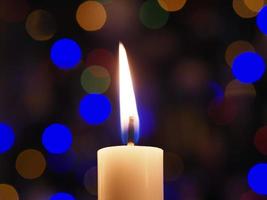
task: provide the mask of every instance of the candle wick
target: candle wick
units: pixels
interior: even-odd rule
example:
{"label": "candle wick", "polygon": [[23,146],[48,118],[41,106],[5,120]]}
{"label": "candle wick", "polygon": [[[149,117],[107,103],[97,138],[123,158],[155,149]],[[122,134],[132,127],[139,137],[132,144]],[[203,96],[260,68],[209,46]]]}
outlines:
{"label": "candle wick", "polygon": [[128,145],[130,146],[134,146],[135,129],[134,124],[134,117],[132,116],[129,117],[128,133]]}
{"label": "candle wick", "polygon": [[133,146],[136,145],[132,142],[128,142],[127,146],[128,145],[129,146]]}

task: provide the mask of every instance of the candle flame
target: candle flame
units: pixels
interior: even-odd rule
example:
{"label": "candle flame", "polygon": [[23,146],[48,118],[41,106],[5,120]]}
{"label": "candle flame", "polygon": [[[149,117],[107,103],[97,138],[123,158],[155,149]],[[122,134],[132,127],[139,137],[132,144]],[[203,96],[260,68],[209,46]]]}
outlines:
{"label": "candle flame", "polygon": [[137,143],[139,136],[139,119],[136,102],[133,85],[130,70],[128,61],[126,51],[122,43],[120,43],[119,46],[119,81],[120,103],[120,113],[121,131],[122,139],[125,144],[130,144]]}

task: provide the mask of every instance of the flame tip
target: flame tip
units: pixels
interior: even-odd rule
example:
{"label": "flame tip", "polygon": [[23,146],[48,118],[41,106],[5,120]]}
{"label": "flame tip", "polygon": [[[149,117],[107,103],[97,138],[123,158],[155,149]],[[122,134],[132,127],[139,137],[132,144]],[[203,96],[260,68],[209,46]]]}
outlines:
{"label": "flame tip", "polygon": [[126,50],[122,42],[119,42],[119,52],[121,52],[126,51]]}

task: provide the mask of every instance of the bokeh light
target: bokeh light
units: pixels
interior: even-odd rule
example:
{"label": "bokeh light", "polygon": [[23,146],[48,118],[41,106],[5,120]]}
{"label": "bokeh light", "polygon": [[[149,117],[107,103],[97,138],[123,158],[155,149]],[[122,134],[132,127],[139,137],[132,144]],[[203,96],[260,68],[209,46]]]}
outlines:
{"label": "bokeh light", "polygon": [[19,200],[19,198],[18,194],[16,190],[13,186],[6,184],[0,184],[0,199],[3,200]]}
{"label": "bokeh light", "polygon": [[241,200],[266,200],[266,197],[264,196],[259,195],[252,191],[247,191],[249,192],[245,192],[244,195],[243,193],[240,199]]}
{"label": "bokeh light", "polygon": [[44,41],[48,40],[52,38],[56,32],[56,25],[55,20],[54,20],[52,15],[47,11],[43,10],[39,9],[41,10],[36,10],[30,13],[27,18],[26,23],[26,29],[29,35],[35,40],[40,41]]}
{"label": "bokeh light", "polygon": [[103,93],[108,89],[110,85],[111,79],[110,75],[106,68],[99,66],[92,66],[90,67],[85,69],[82,74],[81,77],[81,84],[84,90],[88,93],[99,94]]}
{"label": "bokeh light", "polygon": [[177,66],[173,74],[176,88],[177,88],[182,92],[186,94],[194,95],[202,93],[207,87],[208,85],[209,73],[207,69],[208,67],[207,63],[200,60],[195,59],[189,60],[190,59],[182,61],[181,61]]}
{"label": "bokeh light", "polygon": [[77,21],[81,28],[82,28],[87,31],[96,31],[102,28],[104,25],[106,21],[107,17],[106,11],[103,5],[100,3],[96,1],[84,1],[79,7],[77,11],[76,16]]}
{"label": "bokeh light", "polygon": [[[257,12],[254,11],[248,8],[244,1],[245,0],[233,0],[233,8],[237,15],[238,15],[242,18],[252,18],[256,16],[257,16]],[[255,0],[251,0],[253,1]]]}
{"label": "bokeh light", "polygon": [[255,47],[254,49],[253,45],[246,41],[240,40],[239,40],[230,44],[226,50],[225,55],[225,59],[228,65],[231,66],[232,66],[233,60],[234,62],[235,57],[242,53],[247,52],[255,52]]}
{"label": "bokeh light", "polygon": [[84,185],[87,191],[92,195],[96,196],[97,194],[97,167],[93,167],[91,168],[85,173],[84,180]]}
{"label": "bokeh light", "polygon": [[0,154],[5,152],[9,150],[13,145],[14,144],[15,136],[13,131],[11,127],[5,124],[1,123],[0,124]]}
{"label": "bokeh light", "polygon": [[173,181],[177,180],[182,173],[184,169],[184,165],[182,159],[177,154],[169,152],[165,152],[164,155],[164,177],[165,181]]}
{"label": "bokeh light", "polygon": [[108,68],[112,68],[114,64],[115,60],[113,54],[109,51],[105,49],[101,49],[101,48],[99,49],[94,49],[93,51],[89,52],[88,56],[86,58],[86,66],[98,65],[101,66]]}
{"label": "bokeh light", "polygon": [[[91,160],[89,161],[95,160],[95,156],[96,156],[95,152],[99,149],[99,145],[100,143],[97,138],[99,134],[98,133],[100,132],[92,130],[92,127],[88,126],[85,124],[83,125],[87,128],[82,128],[82,126],[79,127],[79,128],[74,135],[73,150],[74,155],[75,153],[75,158],[76,158],[83,161],[86,160]],[[88,166],[86,165],[85,171],[86,170]],[[88,135],[88,130],[91,133],[89,134]]]}
{"label": "bokeh light", "polygon": [[63,69],[66,70],[71,69],[75,67],[79,64],[81,60],[82,54],[81,50],[78,44],[73,40],[66,38],[58,40],[54,43],[51,49],[51,53],[50,55],[53,62],[59,69]]}
{"label": "bokeh light", "polygon": [[27,179],[35,179],[39,177],[44,173],[46,166],[46,161],[42,153],[39,151],[33,149],[29,149],[24,151],[19,154],[16,160],[16,168],[17,172],[24,178]]}
{"label": "bokeh light", "polygon": [[225,97],[255,97],[256,95],[256,90],[253,84],[245,84],[241,82],[238,80],[232,80],[232,81],[228,83],[225,89]]}
{"label": "bokeh light", "polygon": [[60,173],[59,174],[70,172],[73,169],[75,161],[75,157],[70,153],[67,153],[63,154],[59,154],[61,155],[55,154],[49,154],[47,157],[47,163],[48,169],[56,173]]}
{"label": "bokeh light", "polygon": [[187,0],[158,0],[158,2],[163,9],[167,11],[172,12],[177,11],[183,8]]}
{"label": "bokeh light", "polygon": [[202,3],[202,6],[201,6],[189,15],[188,15],[186,19],[188,24],[192,30],[191,31],[199,37],[203,39],[205,39],[217,37],[222,33],[221,20],[220,14],[209,7],[210,6],[204,6]]}
{"label": "bokeh light", "polygon": [[213,96],[215,99],[218,98],[223,98],[224,96],[224,92],[221,85],[216,82],[213,81],[209,83],[209,87],[213,92]]}
{"label": "bokeh light", "polygon": [[12,22],[10,23],[23,21],[26,17],[30,8],[30,7],[27,0],[1,0],[0,3],[0,19],[6,22]]}
{"label": "bokeh light", "polygon": [[93,125],[98,125],[104,122],[110,116],[111,112],[111,105],[109,100],[106,96],[98,94],[89,94],[91,95],[86,95],[81,101],[80,103],[79,110],[81,116],[88,124]]}
{"label": "bokeh light", "polygon": [[158,29],[163,27],[168,22],[169,14],[168,12],[161,8],[157,1],[153,0],[146,0],[142,5],[140,9],[140,19],[144,26],[151,29]]}
{"label": "bokeh light", "polygon": [[259,152],[265,155],[267,155],[267,126],[263,126],[265,127],[260,128],[257,132],[254,139],[254,143],[256,147]]}
{"label": "bokeh light", "polygon": [[117,41],[122,39],[126,37],[135,35],[138,31],[139,30],[140,22],[138,19],[138,15],[140,7],[140,2],[134,1],[124,1],[120,0],[116,1],[113,0],[111,4],[105,4],[105,6],[107,14],[107,19],[108,19],[100,34],[104,37],[103,39],[107,41],[113,40],[116,38]]}
{"label": "bokeh light", "polygon": [[42,137],[42,143],[48,152],[54,154],[61,154],[66,152],[67,151],[68,151],[72,144],[72,134],[69,128],[68,129],[65,125],[59,124],[56,123],[49,126],[44,130]]}
{"label": "bokeh light", "polygon": [[50,184],[41,180],[45,180],[44,179],[43,177],[42,179],[34,181],[34,184],[30,184],[29,183],[30,187],[23,188],[23,192],[22,195],[23,199],[32,200],[49,200],[51,195],[52,193],[53,195],[53,190],[51,189]]}
{"label": "bokeh light", "polygon": [[266,24],[267,18],[267,6],[265,6],[259,13],[257,17],[257,25],[261,32],[265,34],[267,34],[267,22]]}
{"label": "bokeh light", "polygon": [[247,9],[249,9],[255,12],[259,12],[263,7],[265,2],[263,1],[265,0],[243,0],[245,5],[249,8]]}
{"label": "bokeh light", "polygon": [[257,193],[258,194],[263,195],[267,195],[267,164],[263,163],[259,163],[261,164],[257,164],[251,168],[248,174],[248,181],[249,185],[253,191]]}
{"label": "bokeh light", "polygon": [[231,123],[235,118],[237,115],[237,109],[235,103],[231,99],[227,98],[216,98],[211,101],[211,102],[208,109],[208,114],[211,119],[217,124],[219,125],[223,125]]}
{"label": "bokeh light", "polygon": [[244,83],[251,83],[255,82],[260,79],[263,75],[265,71],[265,64],[263,59],[257,54],[253,52],[245,52],[236,57],[233,63],[232,68],[233,75],[240,81]]}
{"label": "bokeh light", "polygon": [[75,198],[70,194],[62,192],[58,192],[60,193],[57,193],[52,196],[51,196],[50,200],[75,200]]}

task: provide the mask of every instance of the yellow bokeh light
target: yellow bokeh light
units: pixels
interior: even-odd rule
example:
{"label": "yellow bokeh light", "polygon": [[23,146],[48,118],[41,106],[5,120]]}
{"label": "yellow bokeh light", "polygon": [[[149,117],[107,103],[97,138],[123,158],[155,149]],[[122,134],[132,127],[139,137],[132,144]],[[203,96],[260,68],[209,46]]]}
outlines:
{"label": "yellow bokeh light", "polygon": [[248,7],[247,8],[254,12],[259,12],[263,7],[265,3],[264,0],[244,0],[244,4]]}
{"label": "yellow bokeh light", "polygon": [[159,3],[161,7],[165,10],[170,12],[174,12],[179,10],[183,8],[186,3],[187,0],[158,0]]}
{"label": "yellow bokeh light", "polygon": [[226,50],[225,55],[225,59],[228,65],[231,66],[232,66],[233,60],[234,62],[235,57],[244,52],[250,51],[251,52],[255,52],[255,48],[250,43],[246,41],[239,40],[230,44]]}
{"label": "yellow bokeh light", "polygon": [[16,190],[13,186],[6,184],[0,184],[0,199],[3,200],[19,200],[19,198],[18,194]]}
{"label": "yellow bokeh light", "polygon": [[85,29],[87,31],[96,31],[102,28],[104,25],[106,21],[107,17],[106,11],[103,5],[100,3],[96,1],[86,1],[80,5],[77,11],[76,15],[76,19],[81,28]]}
{"label": "yellow bokeh light", "polygon": [[41,41],[45,41],[51,39],[54,35],[56,31],[56,24],[51,14],[48,12],[44,10],[36,10],[34,11],[28,15],[26,22],[26,29],[29,35],[35,40]]}
{"label": "yellow bokeh light", "polygon": [[28,179],[33,179],[37,178],[41,176],[45,170],[46,166],[46,161],[42,153],[36,150],[30,149],[28,150],[26,150],[19,154],[16,161],[16,169],[17,171],[23,178]]}
{"label": "yellow bokeh light", "polygon": [[242,83],[238,80],[233,80],[226,86],[225,93],[225,97],[245,97],[243,96],[250,97],[255,97],[256,95],[256,91],[254,86],[252,85],[254,84],[246,84]]}
{"label": "yellow bokeh light", "polygon": [[[248,8],[244,1],[245,0],[233,0],[233,8],[237,15],[238,15],[243,18],[252,18],[256,16],[257,16],[257,12],[254,11]],[[250,0],[253,1],[257,1],[255,0]]]}

